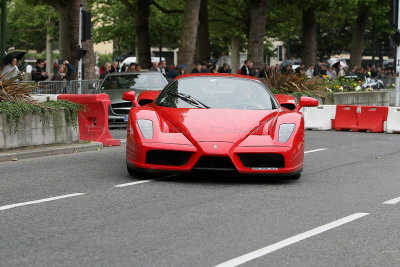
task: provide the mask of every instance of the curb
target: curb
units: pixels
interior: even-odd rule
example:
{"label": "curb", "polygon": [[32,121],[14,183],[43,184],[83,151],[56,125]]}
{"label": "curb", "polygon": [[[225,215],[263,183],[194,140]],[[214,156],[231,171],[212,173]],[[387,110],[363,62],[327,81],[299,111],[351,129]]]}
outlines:
{"label": "curb", "polygon": [[98,150],[104,147],[102,143],[98,142],[91,142],[89,143],[81,143],[62,145],[53,145],[35,148],[30,148],[18,150],[13,150],[2,152],[0,152],[0,162],[17,161],[21,159],[37,158],[38,157],[51,156],[63,154],[72,154],[82,152]]}

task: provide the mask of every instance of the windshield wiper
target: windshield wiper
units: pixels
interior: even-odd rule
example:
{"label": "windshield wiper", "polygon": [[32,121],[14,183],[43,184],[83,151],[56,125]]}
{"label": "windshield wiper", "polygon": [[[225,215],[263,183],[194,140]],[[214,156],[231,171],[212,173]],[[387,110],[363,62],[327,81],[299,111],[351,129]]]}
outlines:
{"label": "windshield wiper", "polygon": [[203,103],[199,100],[191,96],[186,94],[180,93],[166,92],[170,95],[175,96],[192,105],[201,108],[210,108],[210,107]]}

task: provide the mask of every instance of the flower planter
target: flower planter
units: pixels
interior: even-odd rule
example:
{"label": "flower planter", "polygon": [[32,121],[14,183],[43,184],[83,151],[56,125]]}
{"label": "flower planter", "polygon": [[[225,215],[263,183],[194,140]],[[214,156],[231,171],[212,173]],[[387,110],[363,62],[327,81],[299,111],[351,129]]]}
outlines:
{"label": "flower planter", "polygon": [[16,129],[8,123],[4,114],[0,114],[0,149],[7,149],[31,146],[54,144],[62,144],[75,142],[79,141],[79,130],[78,126],[68,125],[65,119],[65,114],[63,110],[60,110],[50,114],[49,118],[43,120],[43,118],[37,115],[29,115],[22,120]]}
{"label": "flower planter", "polygon": [[381,91],[363,92],[353,92],[333,93],[333,101],[329,98],[325,98],[324,102],[323,104],[346,105],[372,106],[389,106],[390,94],[387,90],[379,90]]}

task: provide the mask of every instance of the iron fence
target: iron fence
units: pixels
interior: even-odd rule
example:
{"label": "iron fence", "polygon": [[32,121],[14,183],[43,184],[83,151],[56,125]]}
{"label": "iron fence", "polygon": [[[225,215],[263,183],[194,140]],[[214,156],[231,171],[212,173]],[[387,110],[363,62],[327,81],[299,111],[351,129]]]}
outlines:
{"label": "iron fence", "polygon": [[[93,94],[97,93],[102,80],[84,80],[80,81],[76,80],[70,81],[43,81],[36,83],[35,94],[89,94]],[[32,84],[32,81],[28,82]]]}

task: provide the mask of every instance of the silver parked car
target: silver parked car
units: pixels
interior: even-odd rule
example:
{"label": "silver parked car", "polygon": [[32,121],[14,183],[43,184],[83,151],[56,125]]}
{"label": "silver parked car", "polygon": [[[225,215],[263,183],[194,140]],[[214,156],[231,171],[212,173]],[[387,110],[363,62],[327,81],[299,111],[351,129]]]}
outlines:
{"label": "silver parked car", "polygon": [[109,95],[112,104],[109,107],[108,114],[109,124],[112,126],[123,126],[127,123],[129,111],[132,106],[132,102],[122,100],[122,94],[127,91],[135,91],[137,98],[142,91],[157,90],[161,90],[166,86],[168,82],[160,72],[141,71],[139,72],[120,72],[108,74],[97,90],[98,93],[105,93]]}

